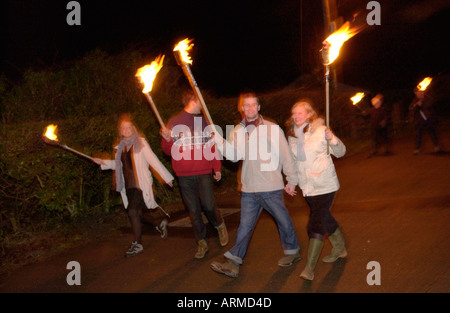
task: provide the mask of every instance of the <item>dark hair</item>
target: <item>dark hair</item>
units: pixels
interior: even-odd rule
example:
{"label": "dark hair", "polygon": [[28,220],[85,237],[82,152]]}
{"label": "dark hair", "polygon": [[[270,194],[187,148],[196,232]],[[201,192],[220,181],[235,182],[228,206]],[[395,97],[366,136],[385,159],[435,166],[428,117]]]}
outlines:
{"label": "dark hair", "polygon": [[189,103],[191,103],[189,102],[196,98],[196,96],[194,92],[190,89],[187,89],[184,93],[182,97],[182,102],[185,108]]}

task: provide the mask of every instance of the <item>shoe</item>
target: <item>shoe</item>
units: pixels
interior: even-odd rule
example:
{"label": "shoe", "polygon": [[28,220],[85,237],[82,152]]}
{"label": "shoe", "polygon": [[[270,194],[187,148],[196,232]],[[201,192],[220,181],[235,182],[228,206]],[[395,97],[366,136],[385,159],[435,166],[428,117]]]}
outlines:
{"label": "shoe", "polygon": [[335,262],[338,258],[344,258],[348,255],[346,250],[344,237],[342,232],[340,228],[338,227],[334,233],[328,237],[332,245],[332,250],[330,255],[323,258],[322,261],[326,263],[331,263]]}
{"label": "shoe", "polygon": [[301,259],[300,254],[298,251],[296,254],[288,255],[286,255],[283,257],[278,261],[278,265],[284,267],[289,266],[293,264]]}
{"label": "shoe", "polygon": [[157,231],[160,232],[161,236],[163,239],[167,238],[168,234],[167,226],[168,222],[168,220],[167,219],[163,219],[163,220],[156,228]]}
{"label": "shoe", "polygon": [[228,243],[229,239],[227,229],[225,224],[224,221],[219,227],[218,225],[217,229],[220,241],[221,246],[226,246]]}
{"label": "shoe", "polygon": [[138,244],[135,240],[134,242],[132,242],[131,246],[128,251],[127,251],[125,255],[127,258],[130,257],[134,256],[143,252],[143,248],[142,244]]}
{"label": "shoe", "polygon": [[210,264],[211,269],[218,273],[220,273],[233,278],[237,278],[239,273],[239,265],[236,264],[232,261],[228,259],[223,263],[220,263],[215,261]]}
{"label": "shoe", "polygon": [[312,281],[314,278],[314,270],[317,263],[318,258],[321,252],[323,244],[323,241],[315,238],[311,238],[309,241],[308,249],[308,253],[306,265],[304,269],[300,275],[301,278]]}
{"label": "shoe", "polygon": [[417,149],[415,150],[414,150],[413,154],[416,155],[418,155],[420,151]]}
{"label": "shoe", "polygon": [[195,257],[196,259],[200,259],[204,258],[204,257],[208,251],[208,246],[206,240],[203,239],[199,241],[198,244],[197,253],[196,251]]}

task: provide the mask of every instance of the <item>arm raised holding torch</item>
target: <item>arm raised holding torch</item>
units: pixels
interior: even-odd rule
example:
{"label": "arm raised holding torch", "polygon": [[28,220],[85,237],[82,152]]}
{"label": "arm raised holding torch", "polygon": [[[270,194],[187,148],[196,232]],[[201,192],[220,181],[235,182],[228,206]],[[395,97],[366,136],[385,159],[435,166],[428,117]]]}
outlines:
{"label": "arm raised holding torch", "polygon": [[188,79],[191,86],[195,94],[199,100],[201,104],[203,113],[205,116],[213,132],[217,134],[214,124],[210,115],[207,107],[196,81],[191,71],[189,64],[192,64],[192,60],[187,52],[192,48],[193,44],[189,44],[193,41],[186,38],[177,44],[174,49],[174,54],[176,59],[179,66],[181,66],[185,75]]}

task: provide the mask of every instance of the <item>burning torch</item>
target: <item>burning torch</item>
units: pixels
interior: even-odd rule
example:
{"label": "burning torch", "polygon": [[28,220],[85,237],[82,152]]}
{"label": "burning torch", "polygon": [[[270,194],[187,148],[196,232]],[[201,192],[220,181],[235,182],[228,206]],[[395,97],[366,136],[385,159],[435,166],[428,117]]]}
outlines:
{"label": "burning torch", "polygon": [[431,77],[427,77],[425,78],[417,85],[417,89],[420,91],[425,91],[429,85],[431,83],[432,79]]}
{"label": "burning torch", "polygon": [[56,132],[57,125],[49,124],[51,125],[48,125],[45,132],[42,137],[43,141],[48,144],[52,145],[57,146],[70,151],[83,157],[87,158],[92,161],[95,162],[93,158],[83,153],[71,148],[66,145],[59,142],[57,137]]}
{"label": "burning torch", "polygon": [[151,64],[139,68],[135,75],[144,86],[142,93],[144,93],[158,121],[162,128],[166,128],[166,127],[161,117],[151,96],[150,92],[153,86],[153,82],[157,74],[163,65],[164,56],[163,54],[162,58],[160,54]]}
{"label": "burning torch", "polygon": [[364,98],[365,94],[363,92],[359,92],[354,95],[354,96],[350,98],[352,101],[354,106],[356,106],[359,110],[364,111],[359,107],[357,106],[357,102],[358,103]]}
{"label": "burning torch", "polygon": [[[330,78],[329,65],[335,61],[339,55],[340,48],[342,47],[343,43],[358,33],[363,27],[350,28],[350,23],[346,22],[335,32],[333,33],[324,40],[322,49],[320,50],[325,68],[326,97],[326,125],[329,129],[329,80]],[[329,155],[329,141],[327,141],[327,152]]]}
{"label": "burning torch", "polygon": [[182,67],[184,73],[188,80],[195,94],[199,100],[201,104],[203,112],[207,120],[211,127],[213,132],[217,133],[214,124],[210,115],[207,107],[196,81],[191,71],[189,64],[192,64],[192,60],[189,55],[188,51],[192,48],[193,44],[191,44],[192,39],[186,38],[178,43],[175,47],[173,51],[178,64],[178,65]]}

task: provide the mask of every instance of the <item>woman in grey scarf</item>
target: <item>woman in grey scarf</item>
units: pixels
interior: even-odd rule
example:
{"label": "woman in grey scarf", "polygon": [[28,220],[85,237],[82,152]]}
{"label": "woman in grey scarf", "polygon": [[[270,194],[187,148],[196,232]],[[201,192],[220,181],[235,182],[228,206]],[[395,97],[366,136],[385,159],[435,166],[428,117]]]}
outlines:
{"label": "woman in grey scarf", "polygon": [[134,240],[131,245],[130,249],[126,252],[126,258],[143,252],[143,248],[141,240],[142,234],[142,228],[141,221],[144,208],[152,210],[147,214],[160,233],[162,238],[167,237],[167,215],[156,202],[154,197],[152,185],[153,179],[149,166],[171,187],[173,186],[173,177],[160,161],[154,153],[146,140],[138,131],[129,114],[123,114],[118,123],[118,143],[115,147],[115,156],[114,160],[108,160],[95,158],[94,161],[101,166],[102,170],[111,169],[115,171],[115,183],[116,191],[120,192],[124,206],[127,211],[131,224],[134,236]]}

